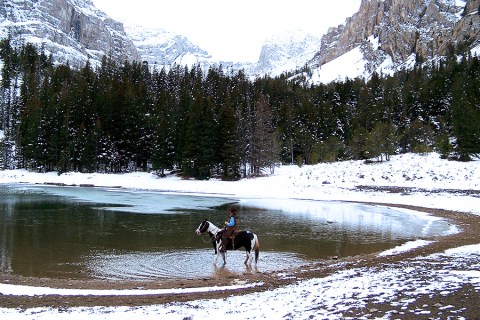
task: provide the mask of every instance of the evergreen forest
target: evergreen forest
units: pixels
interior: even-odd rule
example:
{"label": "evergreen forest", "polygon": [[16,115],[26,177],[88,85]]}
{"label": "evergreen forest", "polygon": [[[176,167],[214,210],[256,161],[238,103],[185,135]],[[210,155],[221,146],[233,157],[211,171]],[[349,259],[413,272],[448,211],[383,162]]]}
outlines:
{"label": "evergreen forest", "polygon": [[6,39],[0,42],[1,77],[0,108],[0,169],[21,168],[44,172],[52,171],[105,172],[154,171],[161,175],[171,170],[196,179],[221,178],[229,181],[270,172],[279,163],[304,165],[353,159],[389,160],[390,154],[437,151],[443,157],[467,162],[480,154],[480,64],[477,56],[452,54],[431,64],[418,62],[412,69],[399,71],[393,76],[374,74],[369,80],[353,79],[327,84],[311,84],[299,75],[286,74],[276,77],[263,76],[252,80],[242,72],[225,72],[221,66],[204,70],[197,66],[186,67],[176,65],[159,70],[151,69],[147,63],[131,62],[118,63],[105,56],[100,66],[92,67],[88,62],[80,69],[75,69],[66,64],[56,64],[40,49],[31,44],[15,47]]}

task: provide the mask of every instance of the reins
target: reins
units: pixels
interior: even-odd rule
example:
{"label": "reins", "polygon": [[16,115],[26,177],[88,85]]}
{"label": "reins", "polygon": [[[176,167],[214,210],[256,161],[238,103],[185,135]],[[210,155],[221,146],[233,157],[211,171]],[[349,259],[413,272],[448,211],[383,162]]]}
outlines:
{"label": "reins", "polygon": [[205,241],[203,237],[204,234],[202,232],[201,237],[202,241],[205,243],[211,243],[209,242],[213,239],[211,237],[210,240]]}

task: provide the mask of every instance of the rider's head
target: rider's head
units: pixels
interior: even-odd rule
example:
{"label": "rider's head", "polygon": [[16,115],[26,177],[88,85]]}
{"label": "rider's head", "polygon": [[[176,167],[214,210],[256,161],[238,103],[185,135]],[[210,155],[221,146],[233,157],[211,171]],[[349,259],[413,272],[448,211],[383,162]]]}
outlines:
{"label": "rider's head", "polygon": [[232,207],[231,206],[230,210],[229,210],[231,215],[236,215],[236,209]]}

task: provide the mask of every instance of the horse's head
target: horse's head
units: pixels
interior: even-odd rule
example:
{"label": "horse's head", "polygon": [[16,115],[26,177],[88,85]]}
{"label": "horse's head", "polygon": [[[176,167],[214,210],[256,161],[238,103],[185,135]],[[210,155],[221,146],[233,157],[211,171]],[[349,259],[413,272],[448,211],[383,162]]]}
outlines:
{"label": "horse's head", "polygon": [[195,232],[199,235],[203,234],[204,233],[208,230],[209,226],[209,223],[207,219],[201,222],[201,223],[198,227]]}

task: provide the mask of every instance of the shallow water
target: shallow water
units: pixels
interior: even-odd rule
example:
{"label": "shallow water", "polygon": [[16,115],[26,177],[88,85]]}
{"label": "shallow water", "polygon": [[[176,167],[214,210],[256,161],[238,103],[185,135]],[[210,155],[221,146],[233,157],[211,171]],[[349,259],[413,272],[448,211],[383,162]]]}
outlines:
{"label": "shallow water", "polygon": [[[411,212],[381,207],[334,202],[325,202],[298,200],[242,199],[111,189],[25,185],[0,185],[0,271],[25,276],[68,278],[95,278],[115,280],[134,280],[168,278],[190,278],[212,276],[219,272],[254,272],[277,271],[304,264],[312,260],[328,259],[333,256],[350,256],[381,251],[419,237],[426,238],[448,231],[450,227],[446,221],[421,217]],[[205,217],[220,226],[227,217],[228,208],[233,205],[239,208],[240,228],[254,232],[259,236],[261,245],[260,260],[256,269],[244,269],[245,251],[228,252],[226,269],[216,269],[213,264],[213,250],[207,236],[200,237],[193,232]]]}

